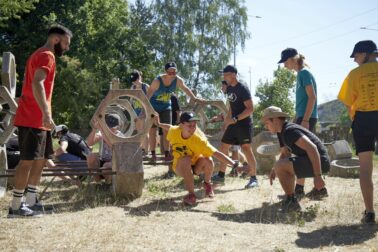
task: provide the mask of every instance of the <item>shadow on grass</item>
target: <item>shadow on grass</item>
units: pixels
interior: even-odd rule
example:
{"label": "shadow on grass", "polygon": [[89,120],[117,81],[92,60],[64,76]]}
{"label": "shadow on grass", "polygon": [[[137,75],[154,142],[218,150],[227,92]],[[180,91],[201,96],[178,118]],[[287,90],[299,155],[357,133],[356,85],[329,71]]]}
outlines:
{"label": "shadow on grass", "polygon": [[357,244],[360,244],[370,239],[374,238],[378,229],[378,225],[372,225],[357,224],[353,225],[337,225],[329,227],[325,227],[308,233],[298,232],[299,237],[295,242],[298,247],[303,248],[315,248],[327,246],[345,246]]}

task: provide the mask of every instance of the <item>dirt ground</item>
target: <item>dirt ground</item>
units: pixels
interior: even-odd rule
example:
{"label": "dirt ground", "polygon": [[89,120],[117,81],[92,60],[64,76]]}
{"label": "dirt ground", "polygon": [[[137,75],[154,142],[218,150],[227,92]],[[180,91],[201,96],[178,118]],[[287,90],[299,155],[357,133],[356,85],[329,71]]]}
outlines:
{"label": "dirt ground", "polygon": [[[178,178],[167,180],[162,178],[167,166],[145,166],[145,186],[142,197],[130,202],[114,198],[107,190],[99,189],[93,184],[85,183],[81,189],[58,180],[49,187],[44,195],[44,204],[54,209],[53,213],[47,214],[40,218],[28,219],[6,219],[11,194],[9,190],[5,198],[0,199],[0,251],[178,251],[378,251],[377,225],[369,226],[360,224],[361,214],[364,209],[360,192],[358,179],[349,179],[326,177],[326,182],[329,192],[329,197],[320,201],[313,201],[306,198],[301,200],[302,212],[283,215],[276,213],[283,194],[277,181],[270,187],[268,177],[258,176],[260,187],[247,190],[243,189],[246,179],[227,177],[225,186],[216,188],[214,199],[203,198],[203,190],[200,183],[197,183],[198,206],[192,207],[183,206],[182,198],[186,193],[183,188],[182,180]],[[312,189],[312,179],[306,182],[306,192]],[[378,181],[378,170],[374,170],[374,181]],[[47,180],[42,183],[41,190],[48,182]],[[378,195],[376,186],[375,196]]]}

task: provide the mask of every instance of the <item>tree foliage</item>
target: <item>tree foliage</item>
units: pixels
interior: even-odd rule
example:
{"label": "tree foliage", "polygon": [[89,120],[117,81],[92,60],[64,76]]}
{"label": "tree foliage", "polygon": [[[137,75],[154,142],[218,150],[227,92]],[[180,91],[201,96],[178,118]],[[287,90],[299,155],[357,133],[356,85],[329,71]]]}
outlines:
{"label": "tree foliage", "polygon": [[[30,54],[45,43],[47,29],[53,24],[57,23],[67,26],[74,34],[69,51],[64,57],[57,60],[57,70],[53,102],[53,115],[56,123],[64,123],[75,128],[87,128],[90,119],[101,100],[108,91],[110,82],[113,77],[119,77],[124,87],[129,87],[129,73],[134,69],[141,70],[148,83],[161,72],[166,62],[172,60],[178,63],[180,74],[192,88],[196,89],[203,97],[214,97],[214,93],[219,93],[219,76],[216,72],[227,63],[232,52],[234,42],[243,46],[246,39],[249,35],[246,28],[247,16],[243,1],[231,0],[161,0],[149,1],[137,0],[129,6],[126,0],[81,0],[23,1],[0,2],[0,13],[14,13],[5,15],[0,21],[0,52],[11,51],[16,58],[18,76],[23,76],[26,61]],[[19,96],[21,89],[21,78],[17,90]]]}
{"label": "tree foliage", "polygon": [[259,123],[262,117],[263,111],[266,107],[272,106],[276,106],[281,108],[284,112],[288,113],[292,116],[294,116],[294,104],[292,100],[296,77],[291,71],[284,68],[279,67],[274,72],[272,81],[266,80],[264,81],[260,80],[259,84],[256,88],[256,95],[260,100],[257,106],[253,115],[255,120],[255,122]]}
{"label": "tree foliage", "polygon": [[20,15],[23,13],[28,13],[35,8],[34,4],[38,2],[40,0],[11,0],[6,1],[4,0],[5,1],[0,1],[0,27],[5,27],[7,24],[8,20],[13,18],[16,19],[20,19]]}

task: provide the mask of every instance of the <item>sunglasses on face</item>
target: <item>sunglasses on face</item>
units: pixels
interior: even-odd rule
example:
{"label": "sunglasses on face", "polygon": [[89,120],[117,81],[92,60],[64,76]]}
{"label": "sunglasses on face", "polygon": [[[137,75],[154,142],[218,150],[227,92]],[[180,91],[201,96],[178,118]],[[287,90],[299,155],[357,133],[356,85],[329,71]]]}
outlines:
{"label": "sunglasses on face", "polygon": [[167,74],[171,76],[175,76],[176,75],[176,71],[167,71]]}

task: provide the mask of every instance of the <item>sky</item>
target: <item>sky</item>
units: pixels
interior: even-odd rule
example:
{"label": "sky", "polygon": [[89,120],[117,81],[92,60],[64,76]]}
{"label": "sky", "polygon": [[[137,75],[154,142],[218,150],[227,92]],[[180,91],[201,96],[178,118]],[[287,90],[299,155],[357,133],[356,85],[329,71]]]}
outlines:
{"label": "sky", "polygon": [[[254,102],[258,101],[254,94],[259,80],[272,79],[282,50],[288,47],[293,47],[306,57],[306,63],[310,66],[310,70],[316,79],[319,104],[336,99],[338,92],[345,77],[357,65],[350,56],[354,46],[360,40],[372,40],[378,45],[378,1],[374,0],[294,0],[246,0],[245,4],[248,9],[248,30],[251,34],[251,38],[247,40],[244,51],[238,46],[236,54],[236,66],[240,74],[241,79],[250,87]],[[229,63],[234,64],[233,55]],[[260,16],[260,19],[253,16]],[[369,29],[359,29],[365,27]]]}

